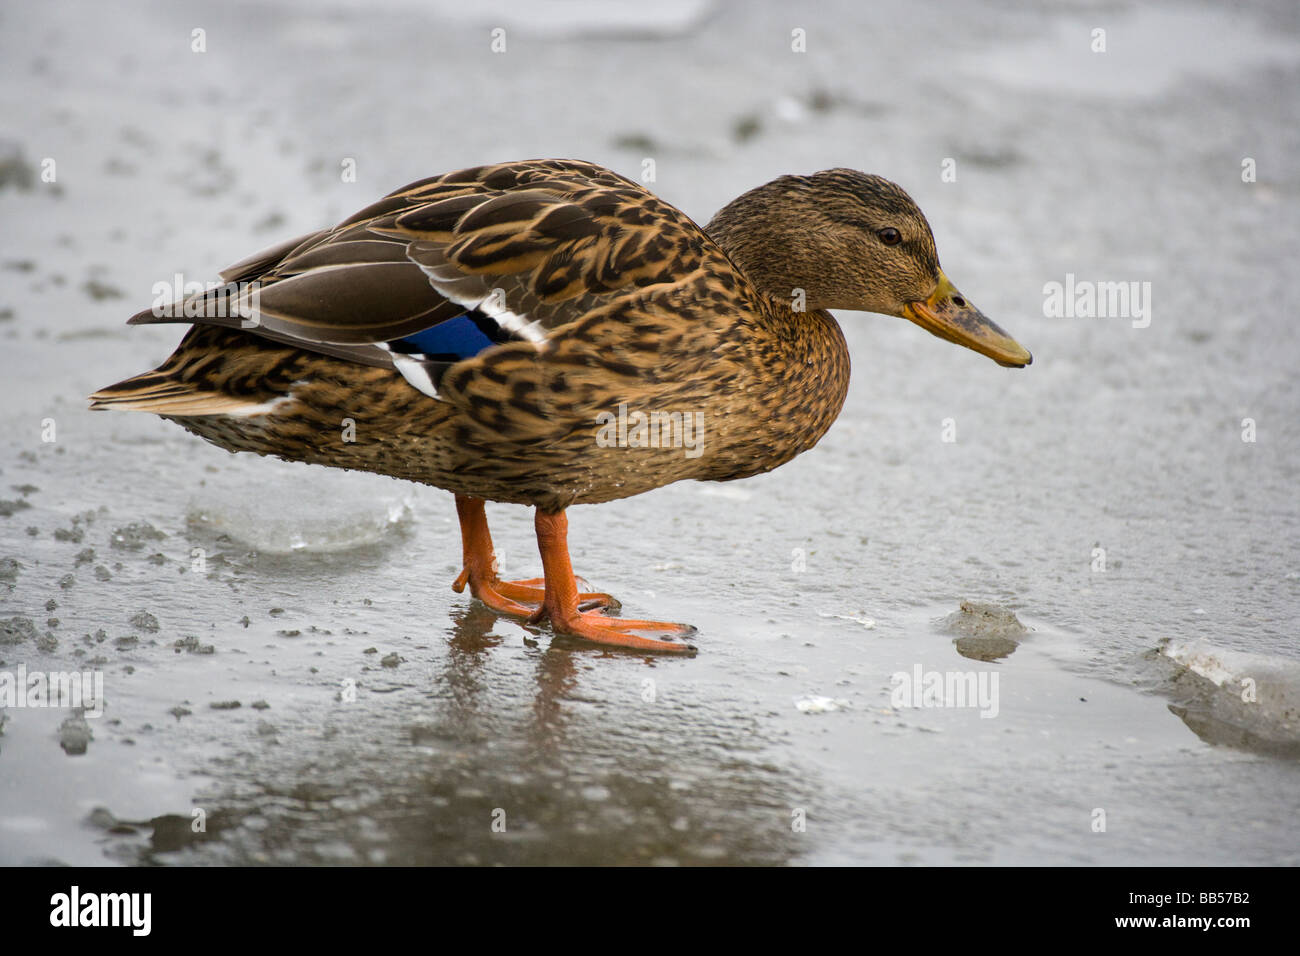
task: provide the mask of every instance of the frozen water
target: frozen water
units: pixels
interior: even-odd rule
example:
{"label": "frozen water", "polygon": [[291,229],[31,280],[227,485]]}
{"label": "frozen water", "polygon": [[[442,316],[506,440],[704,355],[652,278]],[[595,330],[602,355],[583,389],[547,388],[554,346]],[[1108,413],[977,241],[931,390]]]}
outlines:
{"label": "frozen water", "polygon": [[1295,66],[1300,60],[1300,43],[1294,36],[1270,30],[1263,24],[1229,8],[1177,4],[1096,10],[1084,16],[1076,13],[1041,22],[1044,29],[970,56],[961,64],[970,74],[1032,89],[1047,89],[1081,97],[1158,98],[1177,86],[1201,78],[1225,81],[1247,70],[1273,66]]}
{"label": "frozen water", "polygon": [[[1292,267],[1300,241],[1300,29],[1293,0],[1254,0],[1225,9],[1175,2],[1026,9],[1004,4],[760,4],[476,5],[348,0],[263,7],[155,0],[130,8],[69,0],[3,10],[0,165],[0,577],[0,667],[102,670],[108,710],[78,757],[59,748],[66,711],[5,708],[0,791],[0,862],[407,863],[569,862],[1295,863],[1300,773],[1295,722],[1300,534],[1300,338]],[[384,479],[223,453],[164,420],[83,410],[88,392],[163,361],[182,330],[122,324],[178,271],[199,282],[256,249],[339,220],[404,182],[476,163],[546,155],[587,157],[637,179],[654,159],[654,190],[702,222],[733,196],[776,175],[848,164],[897,179],[925,209],[953,283],[1035,353],[1033,367],[1012,373],[892,318],[841,314],[855,369],[843,415],[818,448],[772,473],[729,486],[680,485],[569,515],[575,568],[623,600],[626,614],[695,623],[701,654],[689,663],[607,654],[495,617],[448,587],[461,563],[450,494]],[[1084,281],[1151,282],[1152,320],[1046,317],[1042,289],[1070,274]],[[999,679],[995,720],[968,708],[893,709],[889,677],[922,670]],[[511,575],[539,574],[531,517],[523,508],[488,507]],[[1023,635],[949,634],[936,625],[966,600],[1012,614],[1031,629]],[[485,842],[480,822],[510,806],[511,840]],[[791,705],[812,693],[849,706],[814,718]],[[221,809],[208,840],[190,839],[191,812]],[[1088,827],[1096,806],[1112,821],[1104,838]],[[819,823],[791,834],[793,807]],[[1088,48],[1096,27],[1106,28],[1107,53]],[[507,29],[507,52],[490,49],[495,26]],[[206,29],[206,53],[190,52],[194,28]]]}

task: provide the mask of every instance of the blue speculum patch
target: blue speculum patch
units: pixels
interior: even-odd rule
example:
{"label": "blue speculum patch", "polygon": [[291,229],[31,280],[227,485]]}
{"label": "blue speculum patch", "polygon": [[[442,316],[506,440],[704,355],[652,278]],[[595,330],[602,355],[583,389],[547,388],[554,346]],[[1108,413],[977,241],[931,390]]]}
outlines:
{"label": "blue speculum patch", "polygon": [[471,357],[498,342],[505,340],[506,336],[495,339],[483,330],[483,320],[477,321],[467,314],[440,323],[432,327],[390,343],[393,350],[408,353],[421,353],[431,358],[447,358],[462,359]]}

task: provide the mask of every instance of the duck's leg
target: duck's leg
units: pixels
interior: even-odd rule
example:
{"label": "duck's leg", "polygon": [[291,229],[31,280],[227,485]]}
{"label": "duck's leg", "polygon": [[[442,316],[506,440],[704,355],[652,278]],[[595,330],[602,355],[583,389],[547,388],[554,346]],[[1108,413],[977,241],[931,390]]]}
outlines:
{"label": "duck's leg", "polygon": [[545,593],[541,605],[528,620],[533,623],[549,620],[556,632],[583,638],[597,643],[640,650],[674,653],[695,653],[695,648],[688,644],[642,637],[628,631],[649,631],[686,636],[694,633],[694,628],[688,625],[664,622],[615,618],[580,609],[580,596],[572,570],[567,543],[567,518],[563,511],[549,515],[538,507],[535,518],[535,526],[544,569]]}
{"label": "duck's leg", "polygon": [[[458,594],[468,585],[473,596],[497,612],[520,617],[529,617],[541,607],[545,596],[544,577],[519,581],[504,581],[499,578],[496,559],[482,499],[456,495],[456,505],[462,534],[463,570],[452,585]],[[584,592],[577,596],[583,608],[618,607],[618,602],[609,594]]]}

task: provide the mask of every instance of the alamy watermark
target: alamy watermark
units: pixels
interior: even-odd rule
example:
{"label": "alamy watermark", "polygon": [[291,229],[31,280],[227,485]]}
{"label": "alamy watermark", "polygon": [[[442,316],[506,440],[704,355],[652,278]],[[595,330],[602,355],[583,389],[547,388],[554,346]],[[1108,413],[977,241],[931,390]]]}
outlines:
{"label": "alamy watermark", "polygon": [[28,671],[26,664],[20,664],[17,669],[0,671],[0,708],[82,708],[86,717],[100,717],[103,712],[103,693],[104,675],[102,671],[62,672]]}
{"label": "alamy watermark", "polygon": [[599,447],[652,448],[683,448],[685,458],[697,458],[703,453],[704,435],[704,412],[654,411],[647,413],[639,410],[629,411],[626,403],[619,403],[617,414],[605,410],[596,416],[595,423],[600,426],[595,440]]}
{"label": "alamy watermark", "polygon": [[171,282],[159,281],[152,286],[151,292],[154,297],[150,313],[159,318],[240,318],[244,328],[258,325],[261,285],[259,281],[219,283],[215,282],[185,281],[182,273],[175,273]]}
{"label": "alamy watermark", "polygon": [[1065,282],[1049,281],[1043,287],[1044,302],[1043,313],[1046,318],[1131,318],[1133,328],[1147,328],[1151,322],[1151,283],[1147,281],[1121,281],[1099,282],[1077,279],[1073,273],[1066,273]]}
{"label": "alamy watermark", "polygon": [[922,665],[917,663],[911,672],[897,671],[891,677],[891,705],[895,708],[979,708],[981,718],[995,718],[999,712],[999,674],[995,671],[923,671]]}
{"label": "alamy watermark", "polygon": [[57,893],[51,896],[49,922],[52,927],[116,927],[129,928],[135,937],[148,936],[151,931],[152,894],[148,892],[95,893],[81,891],[79,886],[74,884],[67,893]]}

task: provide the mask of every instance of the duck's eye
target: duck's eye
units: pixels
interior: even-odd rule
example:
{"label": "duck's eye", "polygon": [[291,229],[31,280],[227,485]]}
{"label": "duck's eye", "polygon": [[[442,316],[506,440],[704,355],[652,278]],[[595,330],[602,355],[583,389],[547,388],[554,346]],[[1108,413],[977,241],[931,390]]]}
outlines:
{"label": "duck's eye", "polygon": [[891,227],[887,227],[878,231],[877,235],[883,243],[890,246],[897,245],[902,239],[902,234],[895,228]]}

